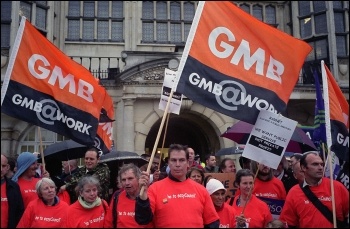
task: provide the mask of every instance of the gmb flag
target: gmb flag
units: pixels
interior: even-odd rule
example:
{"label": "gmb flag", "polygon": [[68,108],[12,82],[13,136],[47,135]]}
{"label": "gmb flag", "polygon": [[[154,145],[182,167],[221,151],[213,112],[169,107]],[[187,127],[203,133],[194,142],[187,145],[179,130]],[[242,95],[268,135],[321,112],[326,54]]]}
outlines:
{"label": "gmb flag", "polygon": [[86,145],[94,145],[94,140],[96,136],[101,110],[106,94],[105,89],[101,86],[98,83],[88,70],[68,57],[46,38],[23,16],[18,31],[1,91],[1,112],[8,115],[44,128],[70,138],[79,143]]}
{"label": "gmb flag", "polygon": [[349,105],[346,99],[330,71],[323,61],[321,61],[322,76],[323,84],[323,88],[325,108],[326,135],[327,139],[327,147],[340,159],[344,161],[349,161]]}
{"label": "gmb flag", "polygon": [[260,110],[267,110],[278,114],[285,110],[291,94],[299,76],[300,70],[305,58],[312,48],[308,44],[262,22],[248,14],[229,1],[200,1],[192,25],[180,63],[177,76],[177,80],[174,85],[173,90],[183,94],[192,100],[223,114],[255,125]]}

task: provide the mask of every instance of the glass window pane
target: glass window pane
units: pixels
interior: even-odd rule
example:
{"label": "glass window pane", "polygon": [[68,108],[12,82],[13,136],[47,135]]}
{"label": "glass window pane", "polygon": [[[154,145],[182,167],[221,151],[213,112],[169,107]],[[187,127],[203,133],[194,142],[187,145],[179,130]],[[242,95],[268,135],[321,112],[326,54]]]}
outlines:
{"label": "glass window pane", "polygon": [[300,32],[301,38],[307,38],[305,37],[311,36],[312,33],[311,18],[304,18],[306,19],[301,19],[300,22]]}
{"label": "glass window pane", "polygon": [[41,134],[41,138],[43,139],[40,139],[44,142],[48,142],[47,141],[53,142],[55,138],[54,139],[54,135],[55,137],[54,132],[41,128],[40,127],[40,132],[41,132],[39,136],[38,129],[39,128],[35,128],[36,132],[37,130],[38,139],[36,140],[40,141],[39,137]]}
{"label": "glass window pane", "polygon": [[333,3],[333,8],[336,9],[343,9],[343,6],[342,1],[332,1]]}
{"label": "glass window pane", "polygon": [[85,1],[84,3],[83,12],[83,16],[86,17],[94,17],[95,15],[95,2]]}
{"label": "glass window pane", "polygon": [[311,61],[315,60],[315,53],[314,42],[309,42],[311,43],[308,43],[312,48],[311,52],[310,52],[306,58],[305,62],[306,61]]}
{"label": "glass window pane", "polygon": [[315,32],[316,34],[320,34],[327,33],[328,31],[327,27],[327,23],[326,14],[323,14],[315,16]]}
{"label": "glass window pane", "polygon": [[337,53],[337,57],[338,56],[344,57],[347,56],[346,51],[347,50],[346,43],[346,37],[344,36],[336,36]]}
{"label": "glass window pane", "polygon": [[20,16],[25,16],[30,22],[31,20],[31,4],[21,1],[20,4]]}
{"label": "glass window pane", "polygon": [[38,7],[36,9],[36,26],[41,29],[46,30],[46,17],[47,13],[46,9],[45,9]]}
{"label": "glass window pane", "polygon": [[344,14],[342,13],[334,13],[335,21],[334,19],[335,23],[335,31],[336,33],[340,33],[345,32],[345,25]]}
{"label": "glass window pane", "polygon": [[168,28],[167,23],[157,23],[157,36],[156,40],[162,42],[164,42],[168,41]]}
{"label": "glass window pane", "polygon": [[262,6],[256,5],[254,5],[253,8],[253,16],[259,20],[262,21],[263,19],[262,10]]}
{"label": "glass window pane", "polygon": [[35,1],[37,5],[38,4],[42,6],[47,6],[47,1]]}
{"label": "glass window pane", "polygon": [[249,5],[245,4],[242,4],[240,7],[240,8],[249,14],[250,14],[250,9]]}
{"label": "glass window pane", "polygon": [[143,24],[142,33],[142,40],[145,42],[153,42],[154,40],[153,33],[154,35],[154,30],[153,23],[143,23],[142,26]]}
{"label": "glass window pane", "polygon": [[326,9],[325,1],[313,1],[314,12],[316,13],[318,12],[325,11]]}
{"label": "glass window pane", "polygon": [[159,20],[166,20],[167,18],[167,3],[165,2],[157,2],[156,5],[156,19]]}
{"label": "glass window pane", "polygon": [[298,2],[299,6],[299,16],[305,16],[310,14],[311,12],[310,5],[310,1],[300,1]]}
{"label": "glass window pane", "polygon": [[28,133],[25,139],[27,141],[34,141],[37,139],[35,139],[37,128],[32,128]]}
{"label": "glass window pane", "polygon": [[112,17],[115,18],[123,18],[123,1],[112,1]]}
{"label": "glass window pane", "polygon": [[97,38],[98,40],[102,40],[107,41],[109,37],[109,22],[107,21],[98,21],[97,24]]}
{"label": "glass window pane", "polygon": [[178,43],[182,41],[181,24],[176,23],[178,24],[171,24],[171,32],[170,30],[171,36],[171,42],[176,42]]}
{"label": "glass window pane", "polygon": [[180,20],[181,13],[180,8],[180,3],[178,2],[171,2],[170,7],[170,19],[173,20]]}
{"label": "glass window pane", "polygon": [[68,14],[68,16],[76,17],[80,16],[80,1],[69,1]]}
{"label": "glass window pane", "polygon": [[84,20],[83,23],[83,34],[82,38],[84,39],[91,40],[94,38],[94,21],[90,21]]}
{"label": "glass window pane", "polygon": [[68,23],[68,37],[66,38],[73,40],[78,40],[80,37],[80,21],[78,20],[69,20]]}
{"label": "glass window pane", "polygon": [[143,19],[153,19],[154,17],[154,13],[153,2],[149,1],[146,1],[142,3],[142,15]]}
{"label": "glass window pane", "polygon": [[325,39],[317,41],[315,43],[316,59],[318,60],[323,59],[328,57],[327,50],[327,40]]}
{"label": "glass window pane", "polygon": [[121,22],[112,22],[112,26],[111,37],[113,41],[121,41],[125,40],[123,38],[123,23]]}
{"label": "glass window pane", "polygon": [[11,19],[11,12],[12,1],[1,1],[1,21],[10,21]]}
{"label": "glass window pane", "polygon": [[267,6],[266,9],[266,23],[271,24],[276,24],[276,10],[274,6]]}
{"label": "glass window pane", "polygon": [[193,21],[194,16],[195,12],[195,10],[194,3],[189,2],[185,2],[183,8],[184,6],[184,20]]}
{"label": "glass window pane", "polygon": [[184,35],[185,41],[187,41],[187,37],[188,37],[191,26],[191,24],[185,24],[184,27]]}
{"label": "glass window pane", "polygon": [[107,18],[109,15],[109,2],[107,1],[98,1],[97,16],[100,17]]}
{"label": "glass window pane", "polygon": [[10,46],[10,24],[1,24],[1,48],[9,48]]}

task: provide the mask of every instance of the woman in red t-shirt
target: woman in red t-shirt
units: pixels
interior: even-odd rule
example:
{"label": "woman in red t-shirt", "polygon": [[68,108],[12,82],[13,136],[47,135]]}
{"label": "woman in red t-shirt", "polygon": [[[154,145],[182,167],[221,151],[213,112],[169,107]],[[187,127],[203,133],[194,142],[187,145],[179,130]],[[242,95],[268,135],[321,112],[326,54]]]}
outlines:
{"label": "woman in red t-shirt", "polygon": [[99,181],[95,176],[88,175],[81,178],[78,183],[76,189],[78,197],[78,200],[69,206],[68,213],[67,228],[95,228],[112,227],[112,223],[110,220],[106,220],[106,215],[109,211],[109,207],[106,201],[100,198],[98,195],[101,188]]}
{"label": "woman in red t-shirt", "polygon": [[51,179],[47,178],[43,178],[36,183],[36,192],[38,197],[30,202],[25,210],[23,215],[20,221],[17,226],[17,228],[62,228],[66,227],[67,213],[69,205],[65,202],[59,199],[56,195],[56,185]]}
{"label": "woman in red t-shirt", "polygon": [[250,170],[246,169],[240,169],[236,175],[236,179],[234,183],[238,188],[240,194],[235,197],[232,205],[235,210],[237,214],[241,214],[236,218],[237,227],[256,228],[265,228],[272,219],[271,213],[267,204],[255,196],[251,194],[251,190],[253,190],[254,186],[254,174]]}

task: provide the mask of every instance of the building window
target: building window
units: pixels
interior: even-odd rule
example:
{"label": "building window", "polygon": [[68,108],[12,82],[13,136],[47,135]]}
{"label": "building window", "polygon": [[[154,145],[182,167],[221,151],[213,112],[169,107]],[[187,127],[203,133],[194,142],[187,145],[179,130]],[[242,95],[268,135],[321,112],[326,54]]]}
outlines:
{"label": "building window", "polygon": [[239,7],[244,11],[253,16],[259,20],[276,28],[277,28],[278,25],[276,21],[276,7],[275,5],[271,5],[271,3],[267,4],[261,3],[248,3],[244,3],[238,4],[238,8]]}
{"label": "building window", "polygon": [[9,56],[10,42],[10,35],[11,21],[12,23],[11,17],[12,1],[1,1],[1,47],[1,55],[8,56]]}
{"label": "building window", "polygon": [[168,43],[180,45],[184,45],[187,39],[191,26],[194,16],[197,5],[198,4],[193,2],[167,1],[143,1],[142,4],[142,43]]}
{"label": "building window", "polygon": [[347,50],[348,50],[347,43],[348,32],[346,30],[346,20],[345,22],[346,15],[345,15],[347,10],[345,6],[343,1],[332,1],[333,5],[334,15],[334,23],[336,39],[337,53],[338,58],[346,58],[348,57]]}
{"label": "building window", "polygon": [[24,16],[45,36],[46,36],[47,30],[47,12],[49,8],[47,4],[47,1],[21,1],[20,4],[20,11],[19,16]]}
{"label": "building window", "polygon": [[43,150],[47,148],[50,145],[54,143],[59,142],[70,139],[66,137],[53,132],[42,128],[39,129],[37,126],[32,126],[29,130],[27,134],[20,142],[18,154],[22,153],[23,152],[40,152],[41,148],[40,149],[41,145]]}
{"label": "building window", "polygon": [[123,25],[124,21],[124,5],[123,1],[69,1],[68,14],[67,18],[68,20],[68,32],[66,41],[80,41],[103,42],[124,42],[124,29]]}

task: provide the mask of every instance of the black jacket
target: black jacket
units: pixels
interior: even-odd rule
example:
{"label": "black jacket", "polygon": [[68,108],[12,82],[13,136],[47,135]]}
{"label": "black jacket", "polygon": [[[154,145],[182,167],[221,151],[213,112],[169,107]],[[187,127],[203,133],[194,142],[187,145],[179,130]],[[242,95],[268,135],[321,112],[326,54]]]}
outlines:
{"label": "black jacket", "polygon": [[8,202],[8,228],[16,228],[16,227],[22,216],[24,211],[24,206],[23,201],[20,190],[19,185],[15,182],[5,177],[6,185],[6,190]]}

